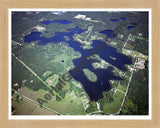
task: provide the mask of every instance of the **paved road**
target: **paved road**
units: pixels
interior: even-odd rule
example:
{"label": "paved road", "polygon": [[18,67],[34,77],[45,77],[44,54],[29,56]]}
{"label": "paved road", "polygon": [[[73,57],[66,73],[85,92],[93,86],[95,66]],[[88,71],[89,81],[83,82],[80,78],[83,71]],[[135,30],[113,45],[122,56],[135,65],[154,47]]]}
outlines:
{"label": "paved road", "polygon": [[115,115],[120,113],[121,110],[124,104],[128,91],[130,84],[133,74],[133,73],[135,69],[135,64],[136,66],[137,58],[134,64],[134,70],[133,69],[129,80],[125,94],[125,95],[122,102],[120,109],[117,113],[114,113]]}
{"label": "paved road", "polygon": [[127,43],[130,38],[131,34],[130,33],[122,49],[122,52]]}
{"label": "paved road", "polygon": [[90,34],[92,30],[92,29],[93,28],[89,29],[89,31],[85,39],[85,42],[86,40]]}
{"label": "paved road", "polygon": [[21,46],[23,44],[21,44],[17,42],[12,40],[12,42]]}

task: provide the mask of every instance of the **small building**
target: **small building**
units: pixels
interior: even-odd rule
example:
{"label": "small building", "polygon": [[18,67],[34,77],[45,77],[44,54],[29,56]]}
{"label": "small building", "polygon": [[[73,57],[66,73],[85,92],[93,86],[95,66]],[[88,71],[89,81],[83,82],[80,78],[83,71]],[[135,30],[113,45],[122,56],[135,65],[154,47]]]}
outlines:
{"label": "small building", "polygon": [[73,18],[81,19],[85,19],[86,17],[86,15],[84,15],[79,14]]}
{"label": "small building", "polygon": [[18,87],[18,83],[16,83],[12,86],[17,87]]}
{"label": "small building", "polygon": [[121,39],[125,36],[122,34],[118,34],[118,36],[117,37]]}
{"label": "small building", "polygon": [[136,68],[140,69],[144,69],[145,67],[144,62],[145,64],[145,60],[140,58],[138,58],[138,62],[136,64]]}

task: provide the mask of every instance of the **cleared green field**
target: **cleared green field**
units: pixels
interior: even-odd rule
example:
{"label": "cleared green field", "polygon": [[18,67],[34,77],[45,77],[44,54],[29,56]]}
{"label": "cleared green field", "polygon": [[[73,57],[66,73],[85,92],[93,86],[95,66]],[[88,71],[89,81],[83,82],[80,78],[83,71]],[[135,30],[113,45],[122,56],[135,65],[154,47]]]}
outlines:
{"label": "cleared green field", "polygon": [[46,77],[52,74],[52,72],[51,71],[47,71],[41,76]]}
{"label": "cleared green field", "polygon": [[84,115],[85,113],[85,111],[82,103],[81,98],[75,96],[74,94],[70,95],[70,93],[67,93],[65,97],[65,98],[60,101],[57,101],[55,96],[52,96],[51,100],[46,100],[44,97],[45,94],[49,94],[50,93],[44,90],[40,90],[35,92],[32,91],[32,92],[26,88],[22,88],[19,92],[19,93],[24,95],[32,99],[33,100],[37,101],[38,98],[40,98],[48,102],[43,104],[44,105],[62,114],[67,115]]}
{"label": "cleared green field", "polygon": [[12,106],[16,108],[16,110],[14,114],[15,115],[55,115],[54,113],[42,107],[41,107],[38,105],[32,102],[31,101],[24,98],[23,99],[20,103],[18,103],[14,101],[12,101]]}
{"label": "cleared green field", "polygon": [[120,90],[124,92],[125,92],[127,87],[120,85],[118,87],[119,91]]}
{"label": "cleared green field", "polygon": [[137,57],[139,56],[139,52],[133,50],[123,49],[122,53],[123,51],[123,54],[134,56],[138,56]]}
{"label": "cleared green field", "polygon": [[51,85],[56,85],[58,82],[59,76],[55,74],[53,75],[48,78],[47,79],[46,81],[48,85],[53,86]]}
{"label": "cleared green field", "polygon": [[118,112],[121,106],[122,100],[121,100],[124,96],[124,94],[120,92],[117,91],[115,95],[114,93],[113,99],[114,97],[114,101],[110,103],[105,104],[104,107],[104,112],[108,113],[113,114]]}

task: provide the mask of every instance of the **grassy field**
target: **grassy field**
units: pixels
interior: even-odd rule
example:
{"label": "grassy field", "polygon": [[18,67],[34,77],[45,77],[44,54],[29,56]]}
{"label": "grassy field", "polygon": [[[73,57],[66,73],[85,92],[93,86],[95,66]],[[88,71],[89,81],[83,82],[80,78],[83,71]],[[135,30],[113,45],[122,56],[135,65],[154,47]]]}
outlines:
{"label": "grassy field", "polygon": [[127,87],[120,85],[118,87],[119,91],[120,90],[124,92],[125,92]]}
{"label": "grassy field", "polygon": [[55,115],[54,113],[44,108],[39,106],[39,105],[34,103],[27,99],[23,98],[23,100],[19,103],[18,103],[14,101],[12,102],[12,106],[16,108],[16,110],[14,114],[15,115]]}
{"label": "grassy field", "polygon": [[138,56],[137,57],[139,56],[139,52],[131,50],[125,49],[123,49],[122,53],[123,51],[123,54],[134,56]]}
{"label": "grassy field", "polygon": [[81,98],[75,96],[74,94],[70,95],[70,93],[67,93],[65,97],[62,101],[57,101],[55,95],[54,97],[53,95],[51,100],[46,100],[44,97],[44,95],[48,93],[47,91],[41,90],[35,92],[33,91],[27,90],[29,89],[25,87],[21,89],[20,88],[19,93],[24,95],[36,101],[37,101],[37,98],[40,98],[48,102],[43,104],[44,105],[62,114],[67,115],[81,115],[85,114],[85,113],[81,99]]}
{"label": "grassy field", "polygon": [[114,93],[113,99],[114,97],[114,101],[110,103],[108,103],[105,105],[104,106],[104,112],[112,114],[117,113],[119,111],[122,101],[121,100],[124,96],[124,94],[120,92],[117,91],[115,95]]}

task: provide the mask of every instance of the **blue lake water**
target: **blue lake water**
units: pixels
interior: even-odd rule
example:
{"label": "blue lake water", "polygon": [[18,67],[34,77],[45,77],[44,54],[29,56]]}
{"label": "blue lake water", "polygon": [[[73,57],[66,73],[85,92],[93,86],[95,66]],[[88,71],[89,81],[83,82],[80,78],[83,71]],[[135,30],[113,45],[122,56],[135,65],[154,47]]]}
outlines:
{"label": "blue lake water", "polygon": [[[98,40],[93,40],[92,47],[94,48],[90,49],[84,49],[82,48],[80,43],[76,41],[74,41],[73,36],[75,34],[79,34],[87,30],[82,30],[77,27],[75,27],[75,28],[67,30],[66,32],[56,32],[55,35],[49,38],[39,36],[43,33],[39,32],[33,32],[25,37],[24,40],[27,44],[33,41],[38,41],[38,45],[45,45],[49,43],[53,43],[55,44],[61,42],[65,42],[76,51],[80,52],[82,56],[82,57],[72,60],[74,65],[75,65],[75,68],[71,69],[69,72],[75,80],[79,81],[82,85],[92,101],[96,101],[104,96],[102,94],[103,91],[107,91],[111,89],[111,84],[110,86],[109,80],[121,80],[122,78],[115,76],[112,72],[113,68],[111,67],[110,67],[106,69],[94,69],[91,63],[98,62],[100,61],[93,59],[88,59],[86,58],[94,54],[97,54],[103,59],[117,68],[123,71],[127,70],[126,69],[125,66],[126,64],[130,64],[132,63],[131,59],[124,55],[117,52],[115,48],[112,47],[105,44],[105,42]],[[82,70],[87,68],[94,73],[95,73],[98,79],[96,82],[92,82],[87,78]],[[110,34],[115,32],[111,31],[113,30],[107,30],[109,31],[99,32],[108,35],[112,38],[115,38],[114,34]],[[66,36],[71,40],[67,41],[63,36]],[[110,56],[115,58],[117,59],[111,59]]]}
{"label": "blue lake water", "polygon": [[137,23],[129,23],[132,25],[137,25]]}
{"label": "blue lake water", "polygon": [[124,17],[120,17],[120,19],[125,21],[127,19]]}
{"label": "blue lake water", "polygon": [[128,26],[128,30],[129,30],[133,28],[135,28],[135,26]]}
{"label": "blue lake water", "polygon": [[99,33],[104,34],[108,37],[111,38],[115,38],[116,36],[116,35],[113,30],[102,30],[104,31],[100,31]]}
{"label": "blue lake water", "polygon": [[118,19],[110,19],[110,21],[114,22],[118,22]]}
{"label": "blue lake water", "polygon": [[71,24],[72,22],[73,21],[63,20],[54,20],[50,21],[43,21],[40,23],[47,25],[52,24],[50,23],[54,23],[67,24]]}

